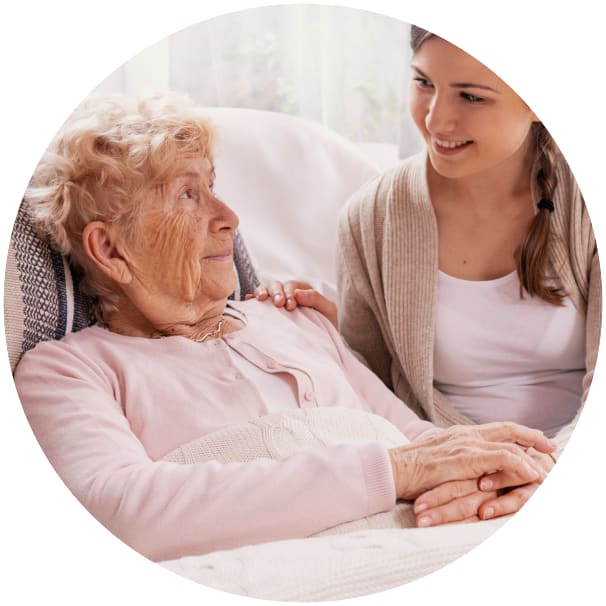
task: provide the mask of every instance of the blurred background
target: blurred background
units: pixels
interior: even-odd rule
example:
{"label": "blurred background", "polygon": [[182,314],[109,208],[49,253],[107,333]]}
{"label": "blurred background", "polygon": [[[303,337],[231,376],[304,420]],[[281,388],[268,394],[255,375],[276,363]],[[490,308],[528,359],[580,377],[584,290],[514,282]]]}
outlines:
{"label": "blurred background", "polygon": [[286,5],[250,9],[198,23],[154,44],[123,65],[100,84],[94,92],[139,95],[170,90],[186,93],[197,103],[207,106],[252,108],[284,113],[315,121],[333,130],[353,142],[381,168],[386,168],[421,148],[421,141],[407,111],[410,52],[408,43],[409,25],[402,21],[362,10],[318,5]]}

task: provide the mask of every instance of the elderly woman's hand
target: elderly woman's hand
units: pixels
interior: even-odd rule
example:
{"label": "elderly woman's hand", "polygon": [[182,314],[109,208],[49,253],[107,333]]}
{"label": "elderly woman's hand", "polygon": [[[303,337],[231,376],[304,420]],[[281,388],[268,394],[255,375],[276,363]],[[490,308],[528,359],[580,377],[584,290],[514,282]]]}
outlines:
{"label": "elderly woman's hand", "polygon": [[[495,490],[498,485],[506,485],[508,481],[505,472],[485,475],[478,481],[477,479],[453,481],[445,483],[424,493],[416,499],[413,507],[418,527],[424,527],[463,521],[485,520],[515,513],[526,503],[540,484],[539,481],[526,484],[509,489],[499,491]],[[530,448],[526,451],[547,473],[553,468],[554,460],[548,455]]]}
{"label": "elderly woman's hand", "polygon": [[303,281],[293,280],[283,282],[275,280],[266,285],[262,285],[256,288],[254,293],[246,296],[246,300],[254,298],[261,301],[266,300],[270,298],[277,307],[285,307],[288,311],[292,311],[299,305],[315,309],[324,315],[336,328],[337,326],[337,308],[335,303],[317,291],[308,283]]}
{"label": "elderly woman's hand", "polygon": [[480,477],[494,472],[491,490],[540,482],[546,477],[546,468],[525,449],[532,448],[547,454],[555,449],[555,445],[539,431],[508,422],[473,426],[455,426],[429,439],[389,450],[398,498],[413,500],[438,485],[455,480],[472,480],[476,482]]}

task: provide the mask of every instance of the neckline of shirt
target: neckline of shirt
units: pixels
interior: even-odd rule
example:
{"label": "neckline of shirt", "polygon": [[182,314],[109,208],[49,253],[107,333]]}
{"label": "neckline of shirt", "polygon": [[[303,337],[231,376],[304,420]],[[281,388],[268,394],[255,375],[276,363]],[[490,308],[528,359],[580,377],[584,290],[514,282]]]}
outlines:
{"label": "neckline of shirt", "polygon": [[498,278],[487,280],[468,280],[456,277],[446,273],[441,270],[438,270],[438,275],[440,280],[454,284],[463,285],[469,287],[492,287],[501,285],[517,279],[517,271],[515,270],[505,275]]}

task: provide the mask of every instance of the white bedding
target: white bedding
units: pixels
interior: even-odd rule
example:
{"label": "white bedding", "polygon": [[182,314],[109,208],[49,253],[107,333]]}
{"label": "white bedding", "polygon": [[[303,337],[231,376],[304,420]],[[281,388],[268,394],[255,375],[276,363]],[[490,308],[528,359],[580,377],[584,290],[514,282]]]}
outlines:
{"label": "white bedding", "polygon": [[433,572],[463,555],[486,538],[504,522],[504,518],[499,520],[421,529],[374,529],[329,536],[273,542],[199,556],[189,557],[162,563],[165,568],[191,580],[213,588],[244,596],[285,601],[309,601],[332,600],[362,596],[399,586]]}
{"label": "white bedding", "polygon": [[[310,601],[348,598],[384,590],[403,584],[432,572],[464,554],[491,534],[506,519],[421,529],[416,529],[410,503],[399,502],[393,510],[324,530],[312,537],[272,542],[163,562],[162,566],[195,582],[236,594],[259,598],[293,601]],[[342,443],[356,444],[378,441],[389,447],[409,442],[398,430],[383,418],[363,411],[329,407],[314,409],[299,409],[286,413],[274,414],[220,430],[173,451],[164,459],[186,465],[212,459],[224,462],[245,461],[260,457],[283,459],[303,449],[320,448],[325,444]]]}

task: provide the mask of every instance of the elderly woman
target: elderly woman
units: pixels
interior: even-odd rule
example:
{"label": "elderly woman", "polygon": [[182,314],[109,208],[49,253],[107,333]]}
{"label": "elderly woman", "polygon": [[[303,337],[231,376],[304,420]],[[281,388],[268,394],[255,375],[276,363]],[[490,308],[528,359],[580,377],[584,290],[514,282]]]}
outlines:
{"label": "elderly woman", "polygon": [[[213,193],[212,131],[207,120],[191,105],[170,96],[137,103],[122,99],[98,100],[82,105],[67,122],[40,163],[26,197],[35,222],[84,274],[84,286],[96,300],[97,324],[58,341],[44,342],[25,355],[15,371],[15,381],[28,418],[46,455],[72,492],[93,515],[125,542],[149,558],[160,560],[277,539],[308,536],[334,525],[391,509],[398,499],[410,499],[448,480],[478,478],[492,471],[496,487],[543,480],[544,473],[525,449],[553,450],[553,446],[540,432],[509,423],[441,431],[414,415],[346,349],[332,325],[319,313],[308,308],[289,313],[257,300],[226,304],[235,284],[232,254],[237,215]],[[259,459],[238,463],[209,461],[185,465],[162,460],[167,453],[199,437],[276,411],[319,406],[345,407],[379,414],[398,428],[412,443],[389,449],[377,442],[352,445],[340,444],[307,450],[281,460]]]}

